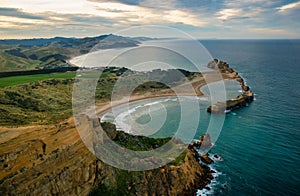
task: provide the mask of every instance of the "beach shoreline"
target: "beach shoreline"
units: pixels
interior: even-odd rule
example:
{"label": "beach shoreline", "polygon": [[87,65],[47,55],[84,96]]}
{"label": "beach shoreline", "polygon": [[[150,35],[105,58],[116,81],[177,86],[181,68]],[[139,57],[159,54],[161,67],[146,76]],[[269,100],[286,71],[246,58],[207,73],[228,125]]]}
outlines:
{"label": "beach shoreline", "polygon": [[[95,110],[97,115],[101,116],[110,110],[114,107],[119,106],[123,104],[144,100],[155,98],[171,97],[184,96],[197,97],[201,97],[205,95],[200,89],[204,86],[214,82],[230,80],[234,80],[235,78],[228,74],[222,74],[216,71],[210,71],[212,72],[207,72],[201,73],[201,76],[198,75],[197,77],[192,79],[188,84],[182,84],[174,88],[177,93],[176,93],[171,89],[165,89],[153,92],[147,92],[142,94],[140,93],[135,94],[130,96],[130,98],[126,97],[121,99],[117,101],[108,101],[100,103],[96,106]],[[193,87],[193,91],[187,91],[186,88],[191,86],[190,85]]]}
{"label": "beach shoreline", "polygon": [[[81,125],[88,130],[94,130],[94,120],[98,121],[100,119],[92,119],[86,118],[88,123],[78,123],[73,115],[57,124],[45,125],[37,125],[13,127],[0,127],[1,144],[6,149],[5,153],[15,156],[17,152],[14,150],[19,143],[11,144],[10,141],[23,141],[30,142],[31,147],[30,151],[38,150],[37,154],[27,160],[27,144],[22,147],[23,154],[17,156],[21,159],[26,161],[22,164],[27,166],[27,170],[22,172],[23,176],[16,176],[20,179],[26,178],[27,172],[35,171],[32,164],[36,164],[43,169],[40,175],[48,175],[49,168],[46,165],[46,160],[51,160],[55,165],[58,162],[57,157],[73,156],[70,161],[64,161],[58,165],[62,168],[61,171],[67,170],[76,173],[84,168],[92,168],[84,170],[85,174],[89,173],[94,179],[98,171],[97,164],[101,164],[89,150],[89,144],[83,143],[82,137],[88,136],[85,132],[80,133],[78,129]],[[128,98],[119,99],[117,102],[105,101],[101,102],[93,108],[88,108],[83,112],[88,116],[96,111],[97,115],[102,114],[107,111],[118,105],[126,103],[154,98],[177,96],[187,96],[200,97],[204,95],[200,88],[210,83],[222,80],[236,79],[236,77],[230,73],[220,73],[217,69],[210,72],[200,73],[196,73],[192,79],[171,89],[154,89],[146,91],[138,91]],[[191,155],[184,160],[188,160],[178,166],[165,166],[176,172],[186,168],[194,168],[191,178],[186,179],[193,181],[198,178],[199,184],[195,184],[190,188],[192,192],[209,185],[210,178],[208,182],[206,177],[204,179],[200,176],[209,176],[212,174],[211,170],[198,161],[200,156],[195,150],[191,151]],[[7,158],[7,168],[1,174],[3,178],[17,171],[21,170],[22,165],[18,165],[11,164],[11,160]],[[94,184],[88,181],[84,181],[79,183],[84,185],[84,191],[89,192],[94,188]],[[80,166],[71,163],[79,161],[83,153],[86,158],[84,163],[80,160]],[[15,178],[11,177],[6,179],[5,186]],[[62,180],[62,182],[68,181],[68,178]],[[28,183],[34,184],[34,180]],[[53,171],[57,172],[54,167]],[[74,177],[70,176],[71,180]],[[70,156],[70,149],[72,153]]]}

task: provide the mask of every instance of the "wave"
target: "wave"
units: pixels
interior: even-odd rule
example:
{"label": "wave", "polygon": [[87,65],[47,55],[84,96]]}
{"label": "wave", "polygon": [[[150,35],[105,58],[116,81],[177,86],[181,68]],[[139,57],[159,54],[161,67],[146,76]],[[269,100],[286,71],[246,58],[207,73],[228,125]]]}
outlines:
{"label": "wave", "polygon": [[209,167],[211,169],[213,178],[209,184],[204,188],[200,190],[197,190],[196,195],[199,196],[209,196],[224,192],[229,188],[229,186],[227,182],[221,179],[225,177],[225,175],[221,172],[216,169],[216,163],[218,162],[222,162],[223,160],[223,158],[217,154],[209,154],[209,157],[215,162],[212,164],[206,164],[200,161],[200,163],[205,165]]}
{"label": "wave", "polygon": [[[135,134],[132,130],[135,124],[136,117],[139,117],[146,114],[150,114],[150,112],[155,112],[153,111],[161,110],[161,107],[162,103],[173,102],[175,102],[179,99],[175,98],[163,98],[165,99],[160,99],[155,101],[154,102],[152,98],[152,102],[140,103],[148,100],[142,100],[135,103],[134,102],[130,104],[129,103],[129,107],[128,111],[126,106],[125,108],[124,105],[117,106],[114,111],[119,111],[119,113],[115,115],[113,111],[113,109],[111,112],[104,114],[102,118],[101,117],[101,122],[109,121],[115,124],[117,130],[121,130],[127,133]],[[151,107],[151,111],[147,110]],[[163,105],[164,108],[167,105]],[[157,105],[160,107],[155,107]],[[141,105],[137,105],[135,104],[140,104]]]}

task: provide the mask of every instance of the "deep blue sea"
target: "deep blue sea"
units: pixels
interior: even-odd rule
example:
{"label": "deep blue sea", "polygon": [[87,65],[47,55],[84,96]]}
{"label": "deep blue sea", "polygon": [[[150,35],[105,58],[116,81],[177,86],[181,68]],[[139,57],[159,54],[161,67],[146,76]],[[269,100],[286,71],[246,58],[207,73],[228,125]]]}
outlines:
{"label": "deep blue sea", "polygon": [[[221,134],[215,146],[211,151],[218,154],[223,157],[224,161],[216,163],[216,167],[222,174],[220,181],[226,181],[229,188],[222,192],[231,195],[300,195],[300,41],[290,40],[274,40],[224,41],[215,40],[200,42],[208,49],[212,56],[226,61],[246,79],[247,83],[256,94],[256,100],[248,107],[235,111],[235,115],[231,114],[227,115]],[[219,188],[215,193],[223,191]]]}
{"label": "deep blue sea", "polygon": [[[227,115],[220,135],[210,153],[217,154],[222,157],[224,161],[216,162],[211,166],[217,171],[216,178],[210,186],[211,190],[201,192],[203,193],[217,195],[300,195],[300,40],[206,40],[201,42],[211,54],[213,58],[217,58],[227,62],[244,78],[256,96],[256,100],[247,107],[234,111]],[[180,120],[180,109],[177,102],[171,98],[163,101],[167,108],[166,122],[154,136],[163,137],[171,135]],[[136,112],[134,122],[143,123],[149,116],[143,113],[147,106],[153,118],[161,118],[159,111],[162,104],[157,104],[157,108],[148,106],[152,101],[143,101],[131,106],[137,108],[130,113]],[[197,128],[196,139],[206,131],[208,122],[211,116],[205,111],[209,103],[204,97],[199,101],[201,122]],[[239,88],[237,84],[232,82],[225,82],[229,97],[233,97],[239,94]],[[132,125],[132,121],[127,121],[128,125]],[[194,109],[191,108],[191,117]],[[204,92],[206,87],[202,87]],[[105,118],[109,119],[109,115]]]}

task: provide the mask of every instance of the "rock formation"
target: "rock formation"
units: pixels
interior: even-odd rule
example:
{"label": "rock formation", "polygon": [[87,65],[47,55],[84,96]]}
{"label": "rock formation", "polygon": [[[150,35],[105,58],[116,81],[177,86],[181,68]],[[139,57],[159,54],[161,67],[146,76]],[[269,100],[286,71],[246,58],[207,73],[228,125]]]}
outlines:
{"label": "rock formation", "polygon": [[210,136],[209,134],[205,134],[200,136],[200,140],[196,142],[194,142],[191,144],[190,145],[196,148],[200,149],[200,148],[204,150],[209,149],[212,145],[211,141]]}
{"label": "rock formation", "polygon": [[207,66],[212,69],[217,70],[219,70],[222,74],[224,78],[234,79],[238,82],[240,83],[243,93],[236,97],[236,98],[228,100],[224,103],[225,102],[218,102],[207,108],[207,112],[211,113],[222,114],[228,112],[226,111],[231,111],[245,106],[254,100],[254,93],[251,91],[249,86],[245,85],[244,79],[240,76],[239,77],[238,72],[234,71],[231,67],[230,69],[229,65],[225,62],[220,61],[216,59],[214,61],[210,62]]}
{"label": "rock formation", "polygon": [[253,92],[249,91],[247,91],[233,99],[225,101],[227,102],[225,103],[219,102],[207,108],[207,112],[212,113],[217,113],[219,114],[224,113],[227,111],[225,110],[231,111],[237,109],[241,107],[245,107],[248,103],[252,102],[254,98],[254,96]]}
{"label": "rock formation", "polygon": [[214,162],[208,155],[207,153],[202,155],[201,156],[201,161],[207,164],[210,164]]}
{"label": "rock formation", "polygon": [[[212,145],[211,141],[210,136],[209,134],[205,134],[200,136],[200,141],[194,142],[188,146],[191,146],[188,148],[192,148],[201,149],[204,153],[204,151],[210,149],[208,148],[212,147]],[[200,159],[203,163],[210,164],[214,162],[208,155],[208,153],[207,153],[200,155]]]}

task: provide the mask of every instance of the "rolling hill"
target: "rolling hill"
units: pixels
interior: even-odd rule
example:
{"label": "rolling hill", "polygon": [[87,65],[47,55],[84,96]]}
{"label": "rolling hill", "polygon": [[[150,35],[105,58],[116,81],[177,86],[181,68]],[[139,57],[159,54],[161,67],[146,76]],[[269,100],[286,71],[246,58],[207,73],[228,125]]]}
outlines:
{"label": "rolling hill", "polygon": [[111,34],[107,35],[103,35],[95,37],[77,38],[68,38],[58,37],[46,39],[45,38],[35,39],[9,40],[0,40],[0,72],[26,70],[45,69],[49,69],[61,67],[68,67],[73,65],[68,64],[69,59],[75,56],[88,53],[91,49],[95,50],[122,47],[129,47],[136,46],[140,43],[138,38],[134,38],[124,37]]}

